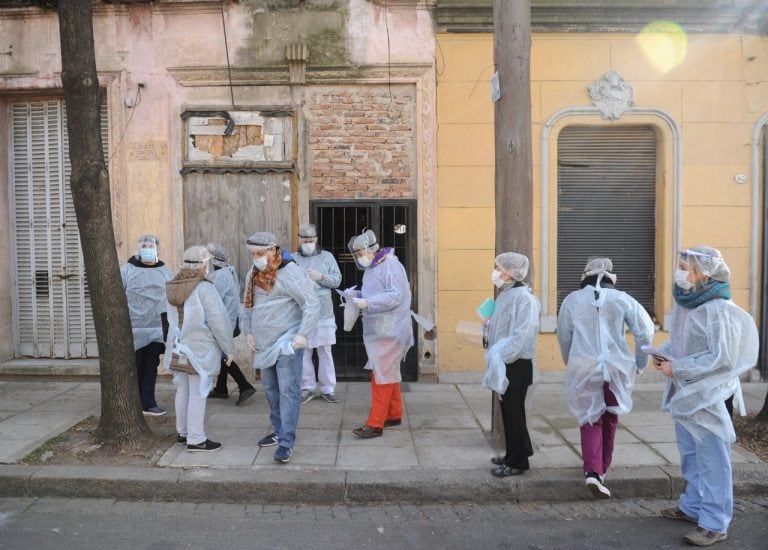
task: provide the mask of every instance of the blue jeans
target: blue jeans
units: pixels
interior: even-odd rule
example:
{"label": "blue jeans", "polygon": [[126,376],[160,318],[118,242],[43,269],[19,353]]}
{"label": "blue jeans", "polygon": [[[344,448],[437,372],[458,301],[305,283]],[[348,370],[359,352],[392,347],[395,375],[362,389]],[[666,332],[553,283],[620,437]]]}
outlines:
{"label": "blue jeans", "polygon": [[683,476],[687,483],[685,491],[680,497],[680,510],[689,516],[698,519],[698,526],[713,532],[726,533],[733,516],[733,493],[732,472],[730,458],[730,444],[710,433],[703,440],[697,441],[680,423],[675,423],[677,442],[681,457],[681,468]]}
{"label": "blue jeans", "polygon": [[300,399],[303,355],[304,349],[299,349],[292,355],[280,355],[275,365],[265,369],[261,369],[261,381],[270,409],[270,419],[274,432],[278,435],[278,445],[293,449],[295,442],[295,434],[298,423],[301,403]]}

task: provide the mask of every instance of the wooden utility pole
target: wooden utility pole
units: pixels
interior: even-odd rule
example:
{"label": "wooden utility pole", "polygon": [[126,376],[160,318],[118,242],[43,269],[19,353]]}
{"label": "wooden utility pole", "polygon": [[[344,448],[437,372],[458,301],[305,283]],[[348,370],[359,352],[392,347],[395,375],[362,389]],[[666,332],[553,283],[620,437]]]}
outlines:
{"label": "wooden utility pole", "polygon": [[[531,30],[530,25],[530,0],[494,0],[494,62],[498,76],[500,95],[494,106],[495,150],[495,244],[496,254],[513,251],[526,255],[532,262],[533,198],[530,75]],[[504,448],[503,423],[498,399],[494,394],[492,422],[494,445]],[[528,275],[531,279],[533,271],[532,266]]]}

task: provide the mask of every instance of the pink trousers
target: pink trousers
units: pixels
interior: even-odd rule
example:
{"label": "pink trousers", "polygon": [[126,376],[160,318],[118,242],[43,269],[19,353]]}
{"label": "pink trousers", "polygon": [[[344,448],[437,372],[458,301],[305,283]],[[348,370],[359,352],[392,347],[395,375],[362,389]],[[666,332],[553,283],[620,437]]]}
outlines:
{"label": "pink trousers", "polygon": [[[584,467],[584,473],[593,472],[603,476],[611,465],[618,420],[618,416],[607,411],[593,424],[586,424],[581,427],[581,444]],[[611,391],[607,382],[603,386],[604,398],[606,406],[613,406],[619,404]]]}

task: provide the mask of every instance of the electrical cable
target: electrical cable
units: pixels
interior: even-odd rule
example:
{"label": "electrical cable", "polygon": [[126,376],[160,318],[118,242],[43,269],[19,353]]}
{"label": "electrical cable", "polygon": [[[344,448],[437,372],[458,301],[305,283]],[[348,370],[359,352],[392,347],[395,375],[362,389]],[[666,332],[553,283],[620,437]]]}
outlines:
{"label": "electrical cable", "polygon": [[112,159],[119,149],[119,146],[122,142],[124,138],[129,126],[131,122],[136,109],[141,102],[141,90],[144,84],[138,84],[137,87],[137,91],[135,100],[132,109],[131,113],[116,144],[114,145],[112,153],[108,158],[106,162],[107,167]]}
{"label": "electrical cable", "polygon": [[224,0],[221,0],[220,4],[222,25],[223,29],[225,50],[227,63],[229,86],[231,99],[231,103],[234,110],[236,107],[234,97],[232,82],[230,59],[229,55],[227,34],[225,21],[224,6]]}

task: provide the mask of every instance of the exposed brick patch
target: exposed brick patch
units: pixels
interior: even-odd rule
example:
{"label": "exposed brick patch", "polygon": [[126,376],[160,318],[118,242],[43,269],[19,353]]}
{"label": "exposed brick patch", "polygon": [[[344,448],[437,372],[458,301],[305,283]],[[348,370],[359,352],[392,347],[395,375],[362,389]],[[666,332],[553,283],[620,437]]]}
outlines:
{"label": "exposed brick patch", "polygon": [[308,158],[311,198],[316,199],[382,198],[416,198],[415,87],[395,84],[391,88],[392,98],[386,85],[366,86],[324,87],[308,94],[306,103]]}

